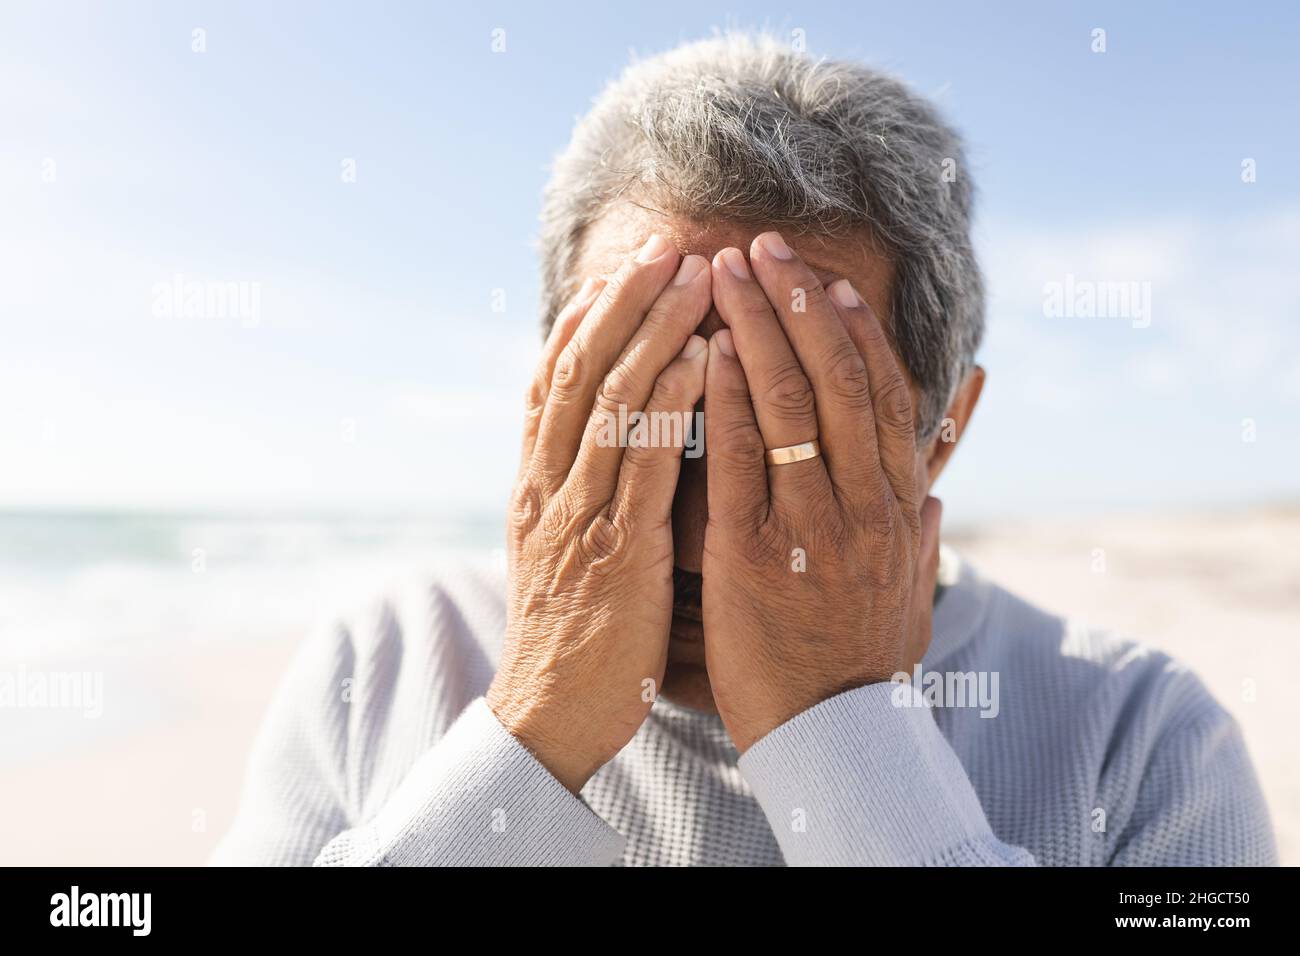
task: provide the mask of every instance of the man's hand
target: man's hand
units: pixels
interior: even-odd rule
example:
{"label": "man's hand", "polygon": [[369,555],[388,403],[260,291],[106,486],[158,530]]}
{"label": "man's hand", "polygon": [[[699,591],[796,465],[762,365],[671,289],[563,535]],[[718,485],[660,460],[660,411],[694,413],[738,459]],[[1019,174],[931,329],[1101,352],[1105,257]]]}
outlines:
{"label": "man's hand", "polygon": [[692,334],[710,308],[709,262],[696,255],[682,260],[670,244],[656,235],[602,287],[588,285],[556,320],[529,393],[521,469],[511,504],[509,536],[509,608],[502,660],[486,699],[495,716],[568,788],[575,792],[631,739],[648,714],[663,677],[672,604],[673,548],[671,510],[683,450],[679,447],[623,447],[598,440],[609,414],[640,412],[690,415],[704,388],[708,343]]}
{"label": "man's hand", "polygon": [[[932,594],[938,559],[939,503],[918,482],[910,391],[877,318],[845,279],[827,289],[776,233],[765,233],[751,247],[752,272],[740,250],[726,248],[713,261],[713,300],[727,326],[711,339],[705,395],[709,519],[703,555],[703,608],[707,666],[715,703],[740,752],[787,720],[840,692],[891,678],[920,660],[929,643]],[[786,464],[766,465],[764,450],[796,445],[818,438],[822,456]]]}

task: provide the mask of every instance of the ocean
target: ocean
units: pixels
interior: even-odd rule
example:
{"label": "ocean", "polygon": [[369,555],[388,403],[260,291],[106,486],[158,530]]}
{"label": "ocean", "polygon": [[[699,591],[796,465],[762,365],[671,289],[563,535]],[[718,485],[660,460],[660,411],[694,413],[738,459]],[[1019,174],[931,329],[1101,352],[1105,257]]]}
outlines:
{"label": "ocean", "polygon": [[150,645],[233,640],[297,640],[320,619],[373,597],[386,583],[450,560],[500,560],[504,529],[503,518],[489,515],[415,516],[297,516],[241,514],[149,514],[62,512],[0,513],[0,657],[13,661],[142,652]]}

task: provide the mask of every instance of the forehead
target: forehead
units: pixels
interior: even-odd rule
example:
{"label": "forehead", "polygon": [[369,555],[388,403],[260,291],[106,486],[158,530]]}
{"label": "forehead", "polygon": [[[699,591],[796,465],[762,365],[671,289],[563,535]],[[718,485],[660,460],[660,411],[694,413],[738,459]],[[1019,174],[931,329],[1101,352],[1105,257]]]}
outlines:
{"label": "forehead", "polygon": [[[720,220],[704,221],[675,216],[626,201],[614,205],[588,227],[580,252],[574,279],[611,274],[656,231],[674,244],[682,255],[697,254],[711,260],[717,252],[728,247],[738,248],[747,255],[753,238],[773,227]],[[784,239],[817,275],[824,285],[841,277],[849,280],[886,326],[890,326],[894,266],[886,251],[868,234],[830,237],[788,229],[780,230]]]}

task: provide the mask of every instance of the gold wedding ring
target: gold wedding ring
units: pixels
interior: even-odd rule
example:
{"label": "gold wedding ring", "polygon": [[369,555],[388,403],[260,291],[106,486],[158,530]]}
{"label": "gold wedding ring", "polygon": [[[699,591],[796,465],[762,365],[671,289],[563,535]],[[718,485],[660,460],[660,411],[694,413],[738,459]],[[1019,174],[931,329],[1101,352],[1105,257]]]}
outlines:
{"label": "gold wedding ring", "polygon": [[790,446],[766,450],[765,461],[770,465],[780,465],[802,461],[818,457],[821,453],[819,441],[815,439],[812,441]]}

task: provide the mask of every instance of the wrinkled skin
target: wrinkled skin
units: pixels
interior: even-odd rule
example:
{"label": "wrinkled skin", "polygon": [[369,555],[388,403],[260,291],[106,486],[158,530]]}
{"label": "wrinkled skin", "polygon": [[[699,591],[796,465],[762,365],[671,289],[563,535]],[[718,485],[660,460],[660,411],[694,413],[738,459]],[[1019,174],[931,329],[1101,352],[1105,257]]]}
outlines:
{"label": "wrinkled skin", "polygon": [[[708,671],[716,705],[740,751],[802,711],[842,691],[887,679],[921,659],[930,635],[913,631],[915,606],[928,604],[937,568],[938,502],[931,498],[922,541],[923,498],[917,490],[911,395],[879,322],[847,280],[839,280],[828,290],[775,232],[755,239],[748,264],[737,249],[723,250],[715,276],[714,301],[727,326],[711,340],[705,404],[709,433],[708,492],[709,515],[703,555],[703,615]],[[764,466],[763,449],[797,444],[820,437],[822,457],[776,466]],[[794,570],[802,556],[807,569]]]}
{"label": "wrinkled skin", "polygon": [[[884,680],[919,661],[927,646],[938,549],[939,503],[927,495],[978,398],[983,373],[974,373],[953,401],[951,438],[917,448],[913,416],[914,390],[891,349],[876,309],[888,308],[890,267],[860,246],[801,240],[821,262],[815,268],[773,232],[740,247],[721,244],[743,230],[707,230],[690,223],[620,262],[610,250],[635,248],[650,230],[633,215],[595,231],[592,271],[610,278],[589,282],[557,319],[531,385],[520,474],[511,507],[509,616],[503,657],[487,701],[501,722],[574,792],[636,734],[658,691],[688,706],[716,709],[741,752],[785,721],[844,690]],[[706,459],[683,461],[680,448],[602,447],[595,437],[604,414],[619,408],[689,412],[703,396]],[[814,439],[823,445],[820,458],[778,466],[765,465],[763,451]],[[711,252],[711,262],[678,250]]]}
{"label": "wrinkled skin", "polygon": [[709,308],[709,264],[697,256],[683,260],[667,242],[654,236],[645,248],[592,295],[581,293],[556,322],[529,393],[521,471],[512,502],[509,533],[510,599],[503,660],[486,699],[496,715],[567,786],[575,791],[631,738],[649,711],[663,678],[672,605],[673,549],[671,511],[681,460],[680,447],[602,447],[596,439],[602,412],[617,413],[619,407],[689,414],[703,392],[708,351],[706,341],[692,334]]}

